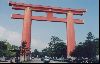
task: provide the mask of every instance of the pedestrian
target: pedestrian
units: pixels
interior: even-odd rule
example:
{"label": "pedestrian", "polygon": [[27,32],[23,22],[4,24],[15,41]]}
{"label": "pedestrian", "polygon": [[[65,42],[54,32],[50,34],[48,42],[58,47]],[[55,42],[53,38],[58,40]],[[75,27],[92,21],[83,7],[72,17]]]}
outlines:
{"label": "pedestrian", "polygon": [[13,63],[12,60],[14,58],[10,58],[10,63]]}

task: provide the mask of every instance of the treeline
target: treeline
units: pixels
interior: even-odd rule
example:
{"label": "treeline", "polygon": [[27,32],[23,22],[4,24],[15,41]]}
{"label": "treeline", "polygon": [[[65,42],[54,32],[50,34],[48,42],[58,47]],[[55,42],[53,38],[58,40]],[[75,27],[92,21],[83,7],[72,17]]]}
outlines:
{"label": "treeline", "polygon": [[[66,44],[63,40],[58,37],[54,36],[52,36],[50,42],[48,43],[48,47],[46,47],[46,48],[41,51],[43,52],[39,52],[36,48],[34,51],[33,53],[32,51],[32,56],[35,57],[41,57],[41,58],[45,56],[47,56],[53,58],[62,58],[60,57],[66,58],[67,56],[67,48]],[[99,55],[99,38],[95,38],[91,32],[90,31],[87,35],[86,40],[84,42],[80,42],[78,45],[77,44],[75,49],[72,53],[71,56],[76,57],[85,57],[92,58],[97,56],[95,55]],[[16,56],[16,52],[11,50],[17,50],[18,48],[18,46],[12,45],[8,42],[6,41],[0,41],[0,57],[4,57],[3,56],[10,58],[11,57],[15,57]]]}
{"label": "treeline", "polygon": [[76,48],[72,54],[72,56],[77,57],[85,57],[92,58],[97,56],[95,55],[99,55],[99,38],[95,38],[90,31],[87,35],[85,42],[80,42],[79,45],[76,46]]}
{"label": "treeline", "polygon": [[[91,32],[90,31],[87,35],[86,40],[84,42],[80,42],[78,45],[77,44],[75,49],[74,52],[72,52],[71,56],[76,57],[82,57],[86,58],[84,57],[92,58],[97,56],[95,55],[99,55],[99,38],[95,38]],[[67,51],[66,49],[67,49],[66,43],[58,37],[54,36],[53,37],[52,35],[51,40],[48,44],[48,48],[47,46],[46,48],[41,51],[43,52],[39,52],[36,48],[34,51],[33,53],[32,51],[32,56],[36,57],[39,56],[37,57],[42,57],[47,56],[53,58],[62,58],[60,57],[66,58],[67,56],[66,57],[67,53],[66,55]]]}
{"label": "treeline", "polygon": [[12,50],[18,49],[18,46],[12,45],[8,42],[6,41],[0,41],[0,57],[4,57],[3,56],[7,58],[14,57],[15,57],[16,53],[10,50]]}

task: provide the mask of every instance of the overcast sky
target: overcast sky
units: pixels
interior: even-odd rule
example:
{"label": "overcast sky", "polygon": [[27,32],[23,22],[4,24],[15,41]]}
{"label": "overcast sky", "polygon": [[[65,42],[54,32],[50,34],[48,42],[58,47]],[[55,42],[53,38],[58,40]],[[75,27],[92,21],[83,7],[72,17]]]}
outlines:
{"label": "overcast sky", "polygon": [[[84,23],[86,23],[82,25],[76,24],[75,25],[76,42],[78,44],[79,42],[83,42],[85,39],[86,35],[88,32],[92,32],[93,33],[95,37],[99,37],[99,0],[11,0],[15,2],[20,2],[24,3],[40,5],[51,6],[66,8],[72,8],[77,9],[82,8],[87,9],[87,12],[82,16],[74,16],[74,18],[79,19],[84,19]],[[17,20],[11,19],[11,14],[13,13],[17,13],[24,14],[24,11],[16,10],[18,11],[14,10],[11,10],[13,9],[9,6],[8,1],[11,1],[9,0],[0,0],[0,40],[8,40],[11,44],[18,45],[19,47],[21,40],[22,28],[22,24],[23,20]],[[66,24],[64,23],[47,22],[36,21],[34,20],[32,23],[32,36],[31,34],[32,38],[31,46],[32,52],[35,49],[41,50],[47,46],[50,41],[51,36],[57,36],[66,42]],[[34,13],[33,11],[33,15],[39,15],[41,16],[46,14],[44,13]],[[65,17],[65,15],[60,15],[54,14],[54,16],[61,17]]]}

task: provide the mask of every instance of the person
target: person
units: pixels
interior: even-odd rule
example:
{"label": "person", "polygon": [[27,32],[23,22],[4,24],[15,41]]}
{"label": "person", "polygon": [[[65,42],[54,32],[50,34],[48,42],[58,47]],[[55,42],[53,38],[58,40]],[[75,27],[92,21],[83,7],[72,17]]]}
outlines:
{"label": "person", "polygon": [[13,63],[12,60],[14,58],[10,58],[10,63]]}
{"label": "person", "polygon": [[15,59],[16,64],[17,63],[21,62],[20,61],[20,58],[19,60],[17,56]]}

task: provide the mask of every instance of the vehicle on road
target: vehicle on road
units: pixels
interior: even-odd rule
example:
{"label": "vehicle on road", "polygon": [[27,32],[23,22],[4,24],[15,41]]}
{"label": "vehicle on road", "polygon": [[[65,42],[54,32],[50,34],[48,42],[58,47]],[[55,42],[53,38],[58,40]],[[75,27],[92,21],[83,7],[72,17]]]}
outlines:
{"label": "vehicle on road", "polygon": [[44,58],[43,62],[45,63],[49,63],[50,62],[50,58],[49,57],[45,57],[47,58]]}
{"label": "vehicle on road", "polygon": [[42,61],[45,59],[42,57],[41,60]]}

